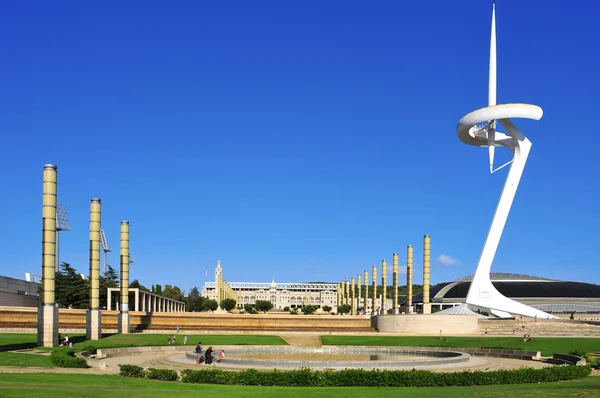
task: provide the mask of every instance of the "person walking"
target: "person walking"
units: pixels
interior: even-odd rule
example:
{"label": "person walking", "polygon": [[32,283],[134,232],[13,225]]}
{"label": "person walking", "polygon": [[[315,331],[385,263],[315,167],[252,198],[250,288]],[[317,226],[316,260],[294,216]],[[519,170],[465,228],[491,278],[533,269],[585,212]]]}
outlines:
{"label": "person walking", "polygon": [[205,364],[212,364],[212,354],[213,350],[212,346],[209,346],[205,353]]}
{"label": "person walking", "polygon": [[183,345],[186,345],[187,343],[188,338],[187,335],[184,335]]}

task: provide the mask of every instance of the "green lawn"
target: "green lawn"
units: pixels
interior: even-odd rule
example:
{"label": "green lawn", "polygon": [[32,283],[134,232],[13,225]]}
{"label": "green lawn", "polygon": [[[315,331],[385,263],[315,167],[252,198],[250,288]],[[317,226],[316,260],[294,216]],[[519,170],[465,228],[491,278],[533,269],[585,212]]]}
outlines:
{"label": "green lawn", "polygon": [[[96,348],[104,348],[130,346],[157,346],[168,345],[168,334],[120,334],[106,335],[101,340],[95,341],[85,340],[85,335],[81,334],[69,334],[69,338],[74,344],[75,351],[81,350],[87,347],[92,346]],[[200,341],[205,345],[286,345],[286,342],[278,336],[262,335],[240,334],[215,335],[211,334],[204,334],[196,335],[188,334],[188,345],[194,346]],[[0,351],[6,351],[7,349],[34,348],[37,344],[37,335],[34,333],[4,333],[0,335]],[[182,345],[184,334],[178,334],[176,340],[176,345]],[[65,336],[64,332],[61,336]]]}
{"label": "green lawn", "polygon": [[371,396],[381,398],[423,395],[429,397],[539,397],[594,396],[600,395],[600,377],[590,377],[579,380],[556,383],[470,387],[402,388],[371,388],[367,387],[321,388],[228,386],[218,385],[202,385],[124,378],[119,376],[60,374],[0,374],[0,396],[29,398],[36,397],[52,398],[73,397],[105,397],[109,398],[128,397],[169,397],[216,396],[220,398],[243,397],[279,398],[283,396],[290,398],[311,396],[311,398],[362,397]]}
{"label": "green lawn", "polygon": [[50,357],[47,355],[42,355],[22,353],[10,352],[0,352],[0,366],[14,366],[37,367],[55,367],[50,361]]}
{"label": "green lawn", "polygon": [[550,337],[534,337],[530,343],[524,343],[520,337],[495,337],[487,336],[465,337],[446,337],[448,341],[444,342],[437,337],[425,336],[321,336],[323,345],[348,345],[371,346],[409,346],[432,347],[495,348],[541,351],[543,356],[550,356],[556,353],[566,353],[578,349],[588,353],[600,351],[600,338],[572,338]]}

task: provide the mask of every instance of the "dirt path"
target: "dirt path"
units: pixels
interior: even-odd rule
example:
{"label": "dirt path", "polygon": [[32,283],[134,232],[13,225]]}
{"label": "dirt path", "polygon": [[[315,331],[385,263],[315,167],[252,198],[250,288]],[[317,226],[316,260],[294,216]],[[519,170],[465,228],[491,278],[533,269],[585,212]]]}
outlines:
{"label": "dirt path", "polygon": [[287,334],[285,335],[281,335],[279,336],[291,346],[306,347],[322,347],[320,336],[318,335],[313,335],[291,334]]}

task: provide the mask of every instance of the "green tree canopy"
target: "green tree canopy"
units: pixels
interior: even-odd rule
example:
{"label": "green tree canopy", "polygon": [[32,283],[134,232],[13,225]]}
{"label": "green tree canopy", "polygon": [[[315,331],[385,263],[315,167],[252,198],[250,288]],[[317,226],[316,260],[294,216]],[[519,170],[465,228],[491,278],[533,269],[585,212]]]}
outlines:
{"label": "green tree canopy", "polygon": [[307,306],[303,306],[301,310],[305,315],[310,315],[314,313],[317,309],[317,307],[313,305],[305,305]]}
{"label": "green tree canopy", "polygon": [[332,307],[327,305],[324,305],[322,308],[322,309],[324,312],[328,312],[328,313],[332,311]]}
{"label": "green tree canopy", "polygon": [[210,311],[209,310],[213,311],[217,310],[218,306],[218,304],[216,300],[210,299],[205,299],[202,305],[202,309],[206,311]]}
{"label": "green tree canopy", "polygon": [[255,304],[255,308],[259,311],[267,312],[273,308],[273,304],[271,301],[263,300],[257,300]]}
{"label": "green tree canopy", "polygon": [[55,274],[55,299],[58,304],[64,307],[83,308],[88,308],[89,304],[89,282],[81,275],[77,273],[76,269],[72,267],[69,263],[63,262],[61,265],[61,270]]}
{"label": "green tree canopy", "polygon": [[192,312],[197,312],[202,311],[202,306],[205,298],[201,296],[197,287],[193,287],[190,292],[186,298],[186,305],[187,311]]}
{"label": "green tree canopy", "polygon": [[141,284],[138,280],[137,278],[130,283],[130,288],[137,288],[143,291],[145,291],[149,292],[150,290]]}
{"label": "green tree canopy", "polygon": [[227,310],[225,311],[230,311],[236,307],[236,300],[235,300],[231,298],[226,298],[221,301],[221,308]]}
{"label": "green tree canopy", "polygon": [[183,301],[184,299],[184,295],[180,288],[176,286],[174,286],[167,284],[161,294],[165,297],[170,298],[174,300]]}
{"label": "green tree canopy", "polygon": [[342,304],[337,307],[338,314],[346,314],[350,312],[351,310],[351,305],[347,304]]}

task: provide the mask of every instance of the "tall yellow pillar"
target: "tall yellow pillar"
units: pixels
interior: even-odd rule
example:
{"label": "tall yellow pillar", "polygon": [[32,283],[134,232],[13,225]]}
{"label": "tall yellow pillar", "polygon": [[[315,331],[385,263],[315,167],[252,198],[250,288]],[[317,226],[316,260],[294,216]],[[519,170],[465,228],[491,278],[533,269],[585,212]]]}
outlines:
{"label": "tall yellow pillar", "polygon": [[345,281],[345,291],[346,297],[345,304],[347,304],[351,305],[350,294],[350,285],[348,281]]}
{"label": "tall yellow pillar", "polygon": [[395,314],[399,314],[398,301],[398,255],[397,253],[393,253],[393,312]]}
{"label": "tall yellow pillar", "polygon": [[430,293],[430,236],[425,234],[424,239],[424,244],[423,257],[424,255],[423,264],[423,314],[431,314]]}
{"label": "tall yellow pillar", "polygon": [[357,315],[358,313],[358,307],[360,307],[361,297],[361,276],[359,273],[357,276]]}
{"label": "tall yellow pillar", "polygon": [[372,303],[372,314],[375,315],[378,313],[377,302],[377,283],[377,267],[373,264],[372,271],[373,288]]}
{"label": "tall yellow pillar", "polygon": [[55,264],[56,242],[57,172],[57,166],[50,164],[44,165],[43,180],[43,196],[42,233],[43,237],[42,242],[42,298],[38,312],[38,319],[37,342],[38,346],[53,347],[58,345],[58,310],[55,305]]}
{"label": "tall yellow pillar", "polygon": [[345,297],[345,281],[342,280],[341,283],[341,305],[345,305],[346,304]]}
{"label": "tall yellow pillar", "polygon": [[387,291],[387,260],[385,259],[383,260],[382,261],[382,294],[381,313],[386,315],[387,311],[387,295],[386,297]]}
{"label": "tall yellow pillar", "polygon": [[89,266],[89,282],[90,286],[89,309],[87,313],[86,326],[86,338],[90,340],[98,340],[102,337],[101,324],[101,314],[99,302],[99,288],[100,266],[100,241],[101,219],[101,200],[97,198],[92,198],[90,205],[90,243]]}
{"label": "tall yellow pillar", "polygon": [[121,309],[119,315],[118,327],[119,333],[126,334],[130,333],[129,295],[129,266],[130,252],[129,248],[130,241],[129,237],[130,231],[129,221],[121,221],[120,232],[120,273],[121,271],[120,280],[121,278],[120,293]]}
{"label": "tall yellow pillar", "polygon": [[356,309],[355,290],[355,278],[351,278],[351,313],[352,315],[356,315]]}
{"label": "tall yellow pillar", "polygon": [[336,293],[337,295],[336,308],[340,308],[339,307],[341,304],[341,300],[340,296],[341,290],[341,283],[339,283],[337,284]]}
{"label": "tall yellow pillar", "polygon": [[369,285],[368,272],[366,269],[364,272],[364,303],[365,315],[368,315],[369,313],[368,302],[368,289]]}
{"label": "tall yellow pillar", "polygon": [[412,314],[413,312],[412,302],[413,288],[412,284],[413,284],[412,280],[413,274],[413,246],[408,244],[407,251],[407,307],[406,314]]}

